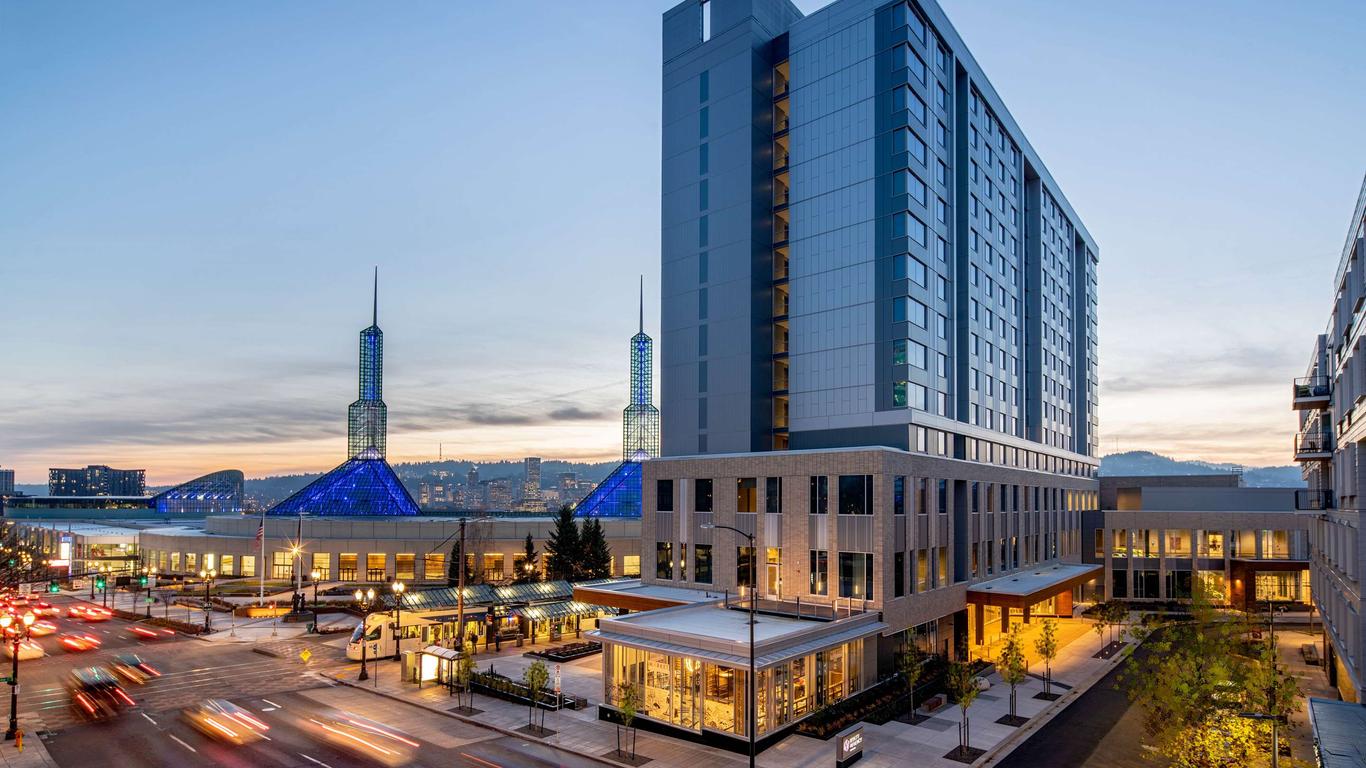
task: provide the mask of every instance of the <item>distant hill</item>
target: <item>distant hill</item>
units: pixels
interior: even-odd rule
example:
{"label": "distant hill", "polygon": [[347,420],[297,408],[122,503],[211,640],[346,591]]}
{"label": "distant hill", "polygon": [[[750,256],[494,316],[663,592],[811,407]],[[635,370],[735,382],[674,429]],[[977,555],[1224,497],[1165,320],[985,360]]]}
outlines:
{"label": "distant hill", "polygon": [[1146,451],[1131,451],[1101,457],[1100,476],[1137,476],[1183,474],[1222,474],[1241,470],[1245,486],[1250,487],[1304,487],[1304,483],[1299,466],[1248,467],[1191,460],[1179,460]]}

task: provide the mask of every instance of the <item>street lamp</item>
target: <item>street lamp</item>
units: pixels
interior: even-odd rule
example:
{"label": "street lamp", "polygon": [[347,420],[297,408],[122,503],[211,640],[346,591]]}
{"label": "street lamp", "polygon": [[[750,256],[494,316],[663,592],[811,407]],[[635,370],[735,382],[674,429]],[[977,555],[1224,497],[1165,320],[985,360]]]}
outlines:
{"label": "street lamp", "polygon": [[704,530],[728,530],[745,537],[749,543],[751,566],[751,574],[749,610],[749,672],[747,682],[748,694],[748,705],[746,709],[746,727],[748,739],[750,768],[754,768],[755,760],[756,722],[755,718],[756,694],[755,665],[755,642],[754,638],[756,589],[757,585],[757,552],[754,535],[731,526],[708,523],[700,526]]}
{"label": "street lamp", "polygon": [[102,606],[107,607],[108,583],[109,576],[112,571],[112,567],[103,564],[100,568],[102,576],[103,585],[101,589],[102,602]]}
{"label": "street lamp", "polygon": [[215,569],[200,570],[199,576],[204,581],[205,591],[205,634],[209,633],[211,629],[211,614],[210,591],[214,580],[217,574]]}
{"label": "street lamp", "polygon": [[316,611],[318,604],[317,593],[318,583],[322,576],[322,573],[320,569],[314,568],[310,573],[313,589],[313,601],[312,601],[315,614],[315,629],[316,627]]}
{"label": "street lamp", "polygon": [[396,651],[394,656],[395,660],[401,660],[401,641],[402,637],[401,618],[402,598],[406,588],[405,584],[400,581],[396,580],[391,584],[391,589],[395,596],[395,622],[394,626]]}
{"label": "street lamp", "polygon": [[354,598],[361,608],[362,614],[361,621],[362,667],[358,677],[361,682],[369,678],[367,667],[368,629],[366,625],[370,607],[375,598],[375,592],[372,588],[362,592],[359,588],[354,593]]}
{"label": "street lamp", "polygon": [[148,577],[148,582],[147,587],[148,595],[146,601],[146,617],[150,619],[151,617],[151,607],[152,601],[151,590],[152,588],[151,579],[154,578],[158,571],[157,567],[152,566],[145,569]]}
{"label": "street lamp", "polygon": [[21,641],[30,637],[30,629],[35,620],[35,616],[31,611],[25,613],[16,625],[16,616],[8,615],[0,616],[0,630],[6,635],[11,637],[13,655],[12,660],[12,674],[9,681],[11,688],[11,705],[8,729],[5,734],[5,740],[13,740],[18,736],[19,730],[17,720],[17,705],[20,646]]}

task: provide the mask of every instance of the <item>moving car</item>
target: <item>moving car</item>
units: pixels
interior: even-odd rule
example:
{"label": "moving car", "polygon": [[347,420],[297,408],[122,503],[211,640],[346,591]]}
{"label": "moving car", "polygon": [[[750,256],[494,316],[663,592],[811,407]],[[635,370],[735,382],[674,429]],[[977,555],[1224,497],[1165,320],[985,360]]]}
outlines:
{"label": "moving car", "polygon": [[241,745],[261,740],[269,726],[249,710],[223,699],[210,699],[184,711],[182,716],[189,725],[211,739]]}
{"label": "moving car", "polygon": [[[31,640],[24,640],[19,643],[18,660],[24,661],[42,658],[45,654],[43,648],[37,643]],[[14,658],[15,654],[13,642],[4,642],[4,654],[6,658]]]}
{"label": "moving car", "polygon": [[74,670],[66,683],[71,696],[72,706],[79,716],[92,720],[105,720],[115,717],[126,707],[134,706],[135,702],[119,685],[113,674],[101,667],[87,667]]}
{"label": "moving car", "polygon": [[151,678],[158,677],[162,674],[136,654],[127,653],[115,656],[111,663],[112,670],[117,674],[130,682],[140,685],[146,684]]}
{"label": "moving car", "polygon": [[102,607],[92,606],[85,609],[81,617],[88,622],[93,622],[106,621],[112,618],[112,611]]}
{"label": "moving car", "polygon": [[392,767],[404,765],[412,760],[420,744],[402,732],[381,723],[346,712],[333,712],[312,716],[306,716],[301,723],[302,727],[338,749]]}
{"label": "moving car", "polygon": [[129,627],[130,632],[139,639],[146,640],[159,640],[168,637],[172,637],[176,634],[174,630],[165,628],[159,630],[144,626],[134,625]]}
{"label": "moving car", "polygon": [[55,633],[59,627],[55,622],[48,620],[37,620],[30,626],[30,634],[36,637],[46,636]]}
{"label": "moving car", "polygon": [[86,634],[69,633],[59,636],[59,642],[67,652],[79,652],[97,649],[102,645],[101,641],[93,636]]}

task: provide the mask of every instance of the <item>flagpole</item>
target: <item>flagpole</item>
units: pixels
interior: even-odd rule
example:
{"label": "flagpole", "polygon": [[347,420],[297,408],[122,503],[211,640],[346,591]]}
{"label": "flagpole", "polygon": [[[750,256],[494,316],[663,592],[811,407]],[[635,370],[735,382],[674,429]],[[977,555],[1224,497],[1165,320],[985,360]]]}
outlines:
{"label": "flagpole", "polygon": [[265,575],[266,570],[265,553],[265,534],[266,508],[263,504],[262,508],[260,526],[258,530],[259,557],[258,566],[260,576],[258,600],[258,607],[264,607]]}

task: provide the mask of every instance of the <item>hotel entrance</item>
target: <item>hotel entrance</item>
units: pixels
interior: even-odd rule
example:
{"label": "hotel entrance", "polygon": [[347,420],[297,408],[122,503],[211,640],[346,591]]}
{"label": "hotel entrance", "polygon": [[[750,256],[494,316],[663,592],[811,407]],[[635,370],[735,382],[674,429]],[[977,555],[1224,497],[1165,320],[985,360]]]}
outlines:
{"label": "hotel entrance", "polygon": [[[1096,577],[1101,570],[1099,565],[1069,564],[1055,564],[972,585],[968,591],[968,653],[971,658],[993,660],[1013,626],[1024,626],[1027,634],[1037,628],[1039,618],[1054,617],[1071,625],[1074,597],[1084,584]],[[1059,632],[1072,635],[1070,628]],[[1032,648],[1032,639],[1026,643],[1027,649]]]}

